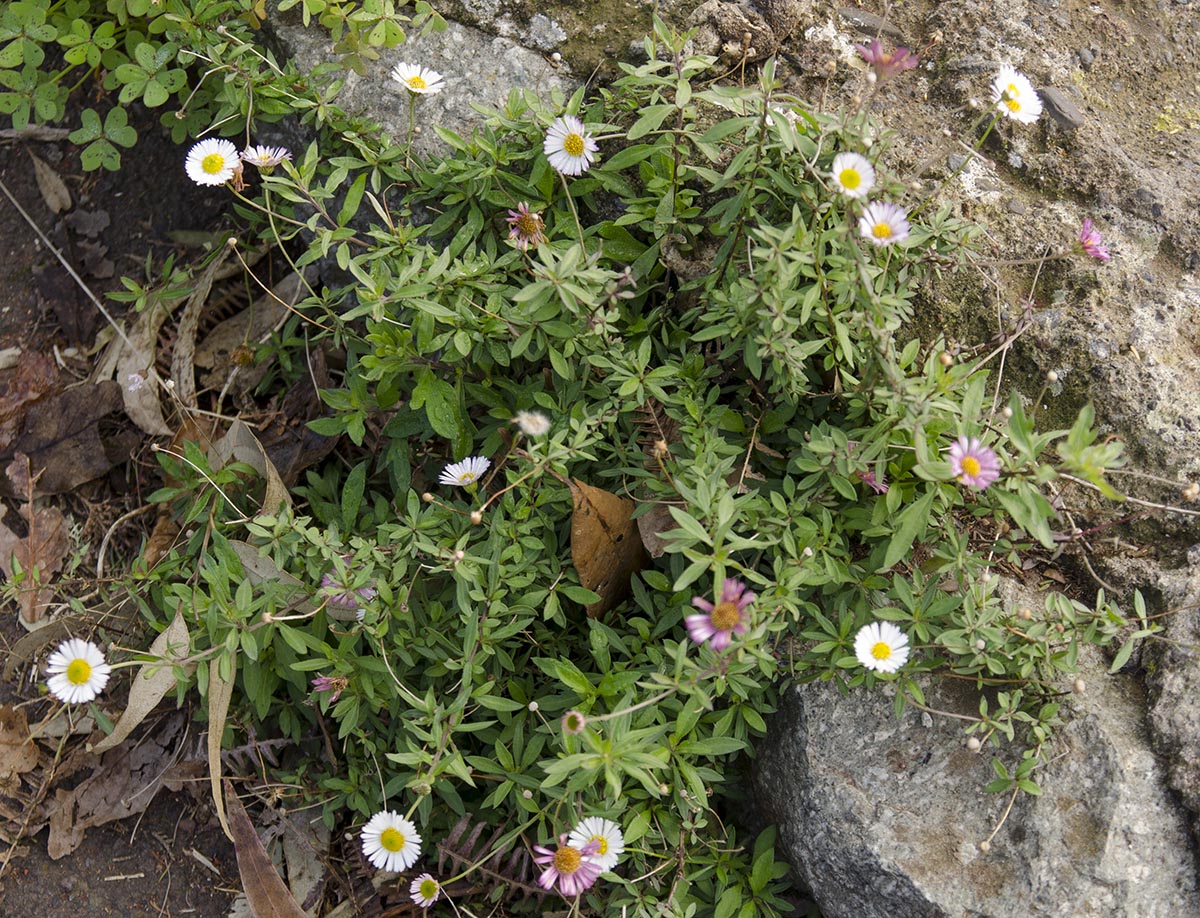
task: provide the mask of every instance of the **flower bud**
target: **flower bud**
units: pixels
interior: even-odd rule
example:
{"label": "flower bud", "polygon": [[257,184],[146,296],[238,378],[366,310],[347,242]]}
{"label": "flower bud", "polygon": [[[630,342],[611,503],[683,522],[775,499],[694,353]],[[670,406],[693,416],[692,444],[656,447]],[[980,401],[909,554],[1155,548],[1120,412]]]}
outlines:
{"label": "flower bud", "polygon": [[953,364],[954,360],[950,353],[943,351],[939,356],[939,361],[942,366],[948,368]]}
{"label": "flower bud", "polygon": [[474,525],[482,524],[483,516],[482,511],[476,510],[471,512],[469,516],[470,522]]}
{"label": "flower bud", "polygon": [[424,492],[421,496],[422,501],[426,503],[432,503],[435,499],[434,495],[429,492]]}
{"label": "flower bud", "polygon": [[985,854],[990,851],[990,842],[986,840],[979,842],[977,847],[980,852]]}
{"label": "flower bud", "polygon": [[530,701],[527,706],[528,710],[531,712],[537,712],[539,709],[539,705],[537,701]]}
{"label": "flower bud", "polygon": [[1081,677],[1077,677],[1072,684],[1073,691],[1077,694],[1083,694],[1086,689],[1086,682]]}
{"label": "flower bud", "polygon": [[970,752],[977,753],[982,749],[982,743],[977,737],[971,736],[967,742],[967,747]]}
{"label": "flower bud", "polygon": [[976,650],[981,652],[985,650],[987,646],[985,640],[981,639],[977,639],[974,643],[974,647]]}
{"label": "flower bud", "polygon": [[1053,384],[1058,382],[1059,376],[1056,371],[1050,370],[1046,375],[1046,380],[1049,384]]}

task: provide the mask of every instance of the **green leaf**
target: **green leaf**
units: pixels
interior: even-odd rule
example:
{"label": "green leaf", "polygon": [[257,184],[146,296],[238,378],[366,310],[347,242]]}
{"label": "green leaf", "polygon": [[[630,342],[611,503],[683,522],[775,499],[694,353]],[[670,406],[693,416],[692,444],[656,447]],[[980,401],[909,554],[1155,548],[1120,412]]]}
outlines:
{"label": "green leaf", "polygon": [[877,569],[878,574],[888,571],[903,558],[907,556],[917,535],[925,530],[928,524],[930,509],[937,491],[936,487],[929,487],[921,498],[901,512],[897,519],[898,525],[884,555],[883,561]]}

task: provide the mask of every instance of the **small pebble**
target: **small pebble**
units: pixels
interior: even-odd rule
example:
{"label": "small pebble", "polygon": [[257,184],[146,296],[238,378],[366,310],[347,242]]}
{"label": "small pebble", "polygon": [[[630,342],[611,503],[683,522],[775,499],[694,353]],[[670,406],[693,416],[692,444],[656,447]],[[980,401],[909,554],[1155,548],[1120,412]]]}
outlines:
{"label": "small pebble", "polygon": [[1027,208],[1022,202],[1015,198],[1011,198],[1007,203],[1006,208],[1011,214],[1022,215],[1027,212]]}
{"label": "small pebble", "polygon": [[1095,55],[1089,48],[1085,47],[1079,50],[1078,55],[1081,65],[1085,70],[1091,68],[1095,60]]}

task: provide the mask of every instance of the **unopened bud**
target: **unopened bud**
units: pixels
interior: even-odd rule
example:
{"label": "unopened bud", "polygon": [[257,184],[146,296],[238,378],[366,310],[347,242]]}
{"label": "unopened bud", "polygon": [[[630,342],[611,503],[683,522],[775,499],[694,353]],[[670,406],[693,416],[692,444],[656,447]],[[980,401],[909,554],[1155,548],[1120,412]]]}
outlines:
{"label": "unopened bud", "polygon": [[980,101],[976,98],[970,98],[968,101],[968,105],[971,109],[975,110],[979,109],[980,105]]}
{"label": "unopened bud", "polygon": [[1086,689],[1086,682],[1081,678],[1077,677],[1072,684],[1073,691],[1077,694],[1083,694]]}
{"label": "unopened bud", "polygon": [[476,525],[482,523],[483,519],[482,511],[476,510],[470,513],[469,517],[471,524]]}
{"label": "unopened bud", "polygon": [[973,753],[978,753],[982,747],[981,741],[977,737],[971,736],[967,742],[967,749]]}
{"label": "unopened bud", "polygon": [[539,705],[537,701],[532,701],[528,703],[527,707],[530,712],[537,712],[539,709]]}
{"label": "unopened bud", "polygon": [[1181,495],[1183,499],[1189,502],[1193,502],[1200,498],[1200,485],[1194,482],[1189,484],[1181,490]]}
{"label": "unopened bud", "polygon": [[424,492],[421,496],[422,501],[426,503],[431,503],[435,500],[435,496],[429,492]]}
{"label": "unopened bud", "polygon": [[987,854],[990,850],[990,841],[985,840],[978,843],[978,850],[982,853]]}
{"label": "unopened bud", "polygon": [[806,557],[811,558],[815,554],[811,546],[806,546],[803,550],[802,554]]}
{"label": "unopened bud", "polygon": [[1002,411],[1002,415],[1006,420],[1011,419],[1013,415],[1013,411],[1011,407],[1006,406]]}
{"label": "unopened bud", "polygon": [[465,558],[465,552],[462,550],[455,550],[452,554],[452,559],[454,563],[462,562]]}
{"label": "unopened bud", "polygon": [[1027,621],[1032,620],[1033,616],[1032,610],[1027,607],[1023,607],[1018,611],[1018,616],[1023,620]]}
{"label": "unopened bud", "polygon": [[1058,382],[1059,376],[1056,371],[1051,370],[1046,375],[1046,381],[1051,384]]}
{"label": "unopened bud", "polygon": [[986,649],[986,641],[982,639],[978,639],[974,642],[974,646],[977,651],[982,651]]}
{"label": "unopened bud", "polygon": [[236,236],[232,236],[227,239],[226,244],[228,246],[231,248],[235,248],[239,245],[239,241]]}
{"label": "unopened bud", "polygon": [[533,792],[529,789],[525,789],[522,793],[523,799],[527,800],[531,800],[533,796]]}
{"label": "unopened bud", "polygon": [[948,368],[952,365],[954,361],[952,355],[947,352],[942,352],[938,358],[941,365]]}

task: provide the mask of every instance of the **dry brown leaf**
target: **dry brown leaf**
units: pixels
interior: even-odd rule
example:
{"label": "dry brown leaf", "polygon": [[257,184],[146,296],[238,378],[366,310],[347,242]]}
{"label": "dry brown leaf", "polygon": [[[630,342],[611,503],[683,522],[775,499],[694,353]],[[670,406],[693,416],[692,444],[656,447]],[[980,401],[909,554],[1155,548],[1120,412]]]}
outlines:
{"label": "dry brown leaf", "polygon": [[266,489],[262,505],[263,513],[275,513],[281,505],[291,506],[291,498],[274,465],[267,456],[261,444],[247,425],[240,421],[235,421],[228,432],[209,451],[210,460],[216,468],[221,468],[231,461],[243,462],[254,468],[266,480]]}
{"label": "dry brown leaf", "polygon": [[29,405],[57,387],[59,383],[59,371],[52,357],[34,351],[24,351],[19,354],[14,373],[6,377],[0,389],[0,451],[6,451],[21,431]]}
{"label": "dry brown leaf", "polygon": [[637,517],[638,530],[644,546],[651,558],[659,558],[664,554],[668,543],[662,538],[662,534],[678,527],[669,511],[669,505],[664,503],[655,503],[650,510]]}
{"label": "dry brown leaf", "polygon": [[222,248],[200,275],[180,317],[176,340],[172,349],[171,374],[175,384],[175,393],[181,404],[188,408],[197,408],[195,381],[194,356],[197,329],[201,315],[206,304],[218,271],[231,252],[229,245]]}
{"label": "dry brown leaf", "polygon": [[632,515],[636,507],[634,502],[573,478],[569,484],[574,504],[571,534],[572,559],[583,586],[601,596],[600,600],[585,607],[589,617],[600,617],[627,596],[632,575],[646,566],[647,557]]}
{"label": "dry brown leaf", "polygon": [[228,802],[229,818],[243,889],[255,918],[306,918],[305,912],[298,905],[276,870],[251,821],[230,783],[226,781],[223,785]]}
{"label": "dry brown leaf", "polygon": [[155,525],[146,543],[143,553],[143,557],[147,570],[154,568],[157,563],[170,552],[180,532],[180,528],[168,514],[163,513],[157,517]]}
{"label": "dry brown leaf", "polygon": [[235,840],[227,820],[225,803],[222,796],[222,773],[221,752],[223,732],[237,672],[237,650],[230,655],[229,674],[227,678],[221,674],[221,657],[213,657],[209,663],[207,752],[212,796],[217,815],[224,831],[231,840]]}
{"label": "dry brown leaf", "polygon": [[[11,581],[18,565],[28,579],[22,583],[19,595],[20,619],[22,626],[32,629],[43,619],[55,589],[50,583],[52,576],[60,570],[69,550],[69,529],[65,516],[55,507],[32,507],[25,505],[21,510],[30,522],[27,537],[19,537],[0,522],[0,567]],[[38,572],[37,581],[31,578],[35,566]]]}
{"label": "dry brown leaf", "polygon": [[0,790],[13,785],[19,775],[31,771],[37,766],[39,759],[39,752],[31,737],[25,712],[20,708],[4,705],[0,709]]}
{"label": "dry brown leaf", "polygon": [[286,830],[282,837],[284,863],[286,867],[288,886],[295,900],[311,918],[316,918],[320,910],[322,893],[324,889],[328,870],[327,866],[330,844],[330,832],[320,817],[315,818],[310,810],[299,809],[288,811],[286,815]]}
{"label": "dry brown leaf", "polygon": [[55,799],[49,802],[50,816],[49,857],[58,859],[74,851],[82,842],[87,829],[143,812],[153,800],[161,784],[165,763],[171,760],[185,724],[183,714],[170,717],[153,733],[144,737],[135,745],[110,751],[95,762],[91,776],[71,790],[57,789]]}
{"label": "dry brown leaf", "polygon": [[[7,450],[0,451],[0,461],[7,461],[19,451],[29,456],[33,472],[38,475],[38,490],[47,495],[72,491],[80,485],[104,474],[112,468],[123,447],[114,445],[107,449],[99,434],[98,422],[121,407],[120,387],[110,380],[96,384],[83,384],[41,398],[35,409],[26,411],[22,430]],[[0,481],[6,493],[12,493],[6,481]],[[129,447],[124,446],[126,460]],[[110,448],[114,458],[109,457]]]}
{"label": "dry brown leaf", "polygon": [[170,435],[172,431],[165,421],[159,386],[154,379],[148,378],[150,369],[154,366],[158,331],[167,314],[164,309],[152,308],[140,314],[128,333],[128,342],[118,338],[113,342],[93,377],[97,379],[107,379],[115,374],[122,391],[123,404],[127,415],[143,431],[154,436]]}
{"label": "dry brown leaf", "polygon": [[26,151],[33,163],[36,184],[47,206],[55,215],[70,209],[72,205],[72,199],[69,191],[65,183],[55,170],[47,163],[27,149]]}
{"label": "dry brown leaf", "polygon": [[132,682],[126,707],[117,722],[112,733],[92,746],[92,752],[102,753],[120,744],[132,731],[157,705],[167,692],[176,688],[176,678],[172,661],[178,662],[188,657],[190,650],[190,635],[181,608],[166,629],[159,634],[147,651],[157,661],[142,664]]}
{"label": "dry brown leaf", "polygon": [[[257,548],[242,540],[230,540],[230,545],[241,562],[246,579],[254,586],[264,582],[281,583],[295,588],[298,596],[287,609],[301,615],[309,615],[317,611],[317,604],[307,597],[307,593],[304,583],[290,573],[280,570],[272,559],[268,556],[261,555]],[[332,614],[334,610],[332,604],[326,610],[330,617],[342,618]],[[350,611],[348,620],[356,620],[356,615]]]}

